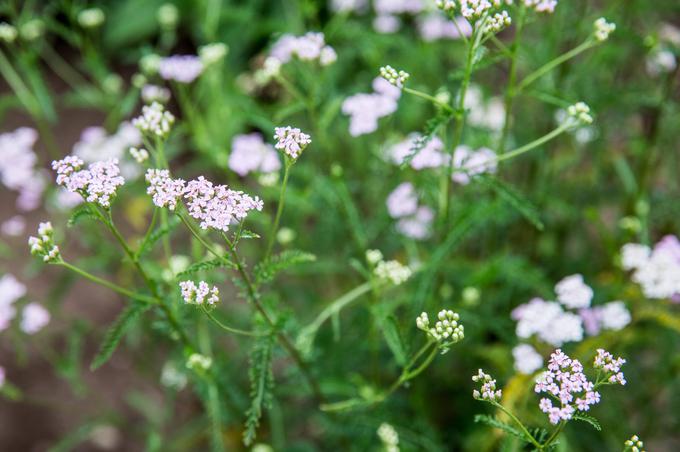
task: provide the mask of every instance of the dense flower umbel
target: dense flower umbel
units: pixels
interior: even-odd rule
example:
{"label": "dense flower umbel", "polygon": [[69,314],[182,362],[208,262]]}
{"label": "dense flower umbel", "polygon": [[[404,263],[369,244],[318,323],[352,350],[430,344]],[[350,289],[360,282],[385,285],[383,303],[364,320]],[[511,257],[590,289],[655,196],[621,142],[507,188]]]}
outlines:
{"label": "dense flower umbel", "polygon": [[380,76],[386,80],[392,85],[397,87],[402,88],[411,75],[403,70],[398,71],[389,65],[380,68]]}
{"label": "dense flower umbel", "polygon": [[163,105],[157,102],[154,102],[150,105],[145,105],[142,109],[142,115],[132,120],[132,124],[139,129],[142,133],[156,137],[164,138],[168,135],[175,120],[174,115],[164,109]]}
{"label": "dense flower umbel", "polygon": [[621,261],[624,270],[633,270],[632,280],[640,285],[645,296],[654,299],[671,298],[672,301],[680,302],[680,241],[676,236],[668,235],[658,242],[653,249],[645,245],[632,243],[624,245],[621,251]]}
{"label": "dense flower umbel", "polygon": [[226,232],[231,224],[244,220],[250,210],[262,210],[263,204],[259,197],[252,197],[241,191],[230,190],[226,185],[214,185],[202,176],[198,178],[188,182],[183,194],[189,214],[195,219],[200,221],[200,228],[205,229],[212,228]]}
{"label": "dense flower umbel", "polygon": [[482,383],[480,390],[473,390],[473,396],[475,399],[489,401],[497,401],[501,399],[502,395],[502,391],[496,388],[496,380],[492,378],[489,374],[484,373],[482,369],[478,369],[478,374],[473,376],[472,379],[475,383],[480,382]]}
{"label": "dense flower umbel", "polygon": [[633,435],[630,439],[624,442],[625,450],[626,451],[630,450],[632,452],[645,452],[644,448],[643,450],[644,445],[643,441],[637,435]]}
{"label": "dense flower umbel", "polygon": [[458,323],[460,318],[458,314],[450,310],[441,310],[437,316],[437,321],[433,327],[430,326],[430,322],[427,313],[423,312],[416,319],[416,327],[426,332],[428,336],[437,341],[442,352],[446,352],[450,346],[458,342],[464,338],[464,326]]}
{"label": "dense flower umbel", "polygon": [[158,70],[163,79],[176,81],[182,83],[191,83],[203,72],[204,64],[198,56],[192,55],[176,55],[160,59]]}
{"label": "dense flower umbel", "polygon": [[44,222],[39,224],[38,233],[38,237],[30,236],[28,242],[30,248],[31,254],[42,257],[44,262],[50,263],[59,261],[61,258],[59,248],[54,243],[52,226],[50,222]]}
{"label": "dense flower umbel", "polygon": [[241,176],[245,176],[249,173],[255,171],[265,174],[273,173],[279,170],[281,167],[280,157],[271,144],[265,143],[262,136],[258,133],[252,133],[250,134],[238,135],[233,138],[232,143],[232,147],[228,162],[229,168]]}
{"label": "dense flower umbel", "polygon": [[175,210],[178,201],[184,192],[185,186],[185,181],[181,179],[171,179],[168,169],[149,169],[146,173],[146,180],[149,185],[147,189],[147,194],[152,195],[153,203],[159,207],[167,207],[171,210]]}
{"label": "dense flower umbel", "polygon": [[119,186],[123,185],[125,181],[120,172],[117,159],[113,159],[91,163],[87,169],[82,169],[84,162],[79,158],[72,155],[61,160],[52,162],[52,167],[57,173],[56,181],[58,185],[64,186],[68,191],[79,194],[89,202],[96,203],[103,207],[109,208],[111,199]]}
{"label": "dense flower umbel", "polygon": [[349,131],[351,136],[358,136],[374,132],[378,127],[378,120],[391,114],[397,110],[398,102],[401,95],[401,90],[390,83],[382,77],[378,77],[373,80],[372,85],[374,92],[370,93],[359,93],[346,98],[342,105],[342,112],[350,117],[350,122]]}
{"label": "dense flower umbel", "polygon": [[395,260],[384,261],[382,260],[376,264],[374,272],[375,276],[381,280],[388,281],[395,285],[400,285],[411,277],[413,271],[408,267]]}
{"label": "dense flower umbel", "polygon": [[297,159],[304,150],[311,142],[311,137],[307,134],[303,133],[300,129],[288,126],[284,127],[279,127],[275,128],[275,133],[274,137],[277,141],[274,148],[281,150],[292,159]]}
{"label": "dense flower umbel", "polygon": [[187,304],[192,304],[201,305],[205,303],[212,306],[219,302],[219,289],[215,286],[210,287],[205,281],[200,281],[197,286],[193,281],[188,280],[179,282],[182,297]]}
{"label": "dense flower umbel", "polygon": [[621,371],[621,366],[627,361],[620,357],[615,358],[612,354],[603,349],[598,349],[597,354],[594,360],[594,368],[604,371],[608,376],[608,383],[625,385],[626,381],[622,372]]}

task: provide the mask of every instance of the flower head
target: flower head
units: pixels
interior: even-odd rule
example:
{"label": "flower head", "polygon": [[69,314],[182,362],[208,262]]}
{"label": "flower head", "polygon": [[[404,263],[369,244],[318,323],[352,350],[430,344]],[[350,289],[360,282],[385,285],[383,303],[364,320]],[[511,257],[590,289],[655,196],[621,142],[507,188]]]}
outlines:
{"label": "flower head", "polygon": [[579,274],[575,274],[564,278],[555,286],[555,291],[557,295],[557,300],[565,306],[565,307],[573,309],[584,308],[590,306],[593,295],[593,290],[584,283],[583,276]]}
{"label": "flower head", "polygon": [[437,320],[434,326],[430,326],[430,321],[428,315],[424,312],[417,317],[416,322],[417,328],[423,331],[432,339],[437,342],[439,347],[443,353],[447,351],[450,346],[458,342],[464,338],[464,326],[459,324],[460,316],[451,310],[441,310],[437,315]]}
{"label": "flower head", "polygon": [[583,102],[579,102],[575,104],[568,107],[567,111],[568,115],[573,121],[575,120],[574,126],[583,125],[588,125],[593,122],[593,118],[590,113],[590,109],[588,105]]}
{"label": "flower head", "polygon": [[144,103],[149,104],[156,102],[163,104],[167,103],[170,99],[171,95],[170,91],[166,88],[161,86],[150,84],[145,84],[141,90],[141,96]]}
{"label": "flower head", "polygon": [[610,34],[615,31],[616,27],[614,23],[607,22],[605,18],[601,17],[594,22],[594,35],[596,40],[600,42],[607,40]]}
{"label": "flower head", "polygon": [[199,56],[191,55],[176,55],[168,57],[161,58],[158,68],[158,72],[163,79],[174,81],[187,84],[192,82],[204,71],[204,64]]}
{"label": "flower head", "polygon": [[381,280],[388,281],[395,285],[399,285],[408,280],[412,274],[412,270],[408,267],[395,260],[383,261],[378,262],[374,270],[374,273],[377,278]]}
{"label": "flower head", "polygon": [[626,381],[622,372],[621,371],[621,366],[626,363],[626,360],[620,357],[615,358],[612,354],[603,349],[598,349],[597,354],[594,360],[594,366],[595,368],[605,372],[607,381],[612,384],[618,384],[625,385]]}
{"label": "flower head", "polygon": [[165,109],[162,104],[153,101],[152,104],[142,107],[142,115],[132,120],[132,124],[139,129],[142,133],[156,137],[164,138],[168,135],[175,120],[174,115]]}
{"label": "flower head", "polygon": [[59,262],[61,259],[59,247],[54,244],[52,224],[49,222],[44,222],[39,224],[38,233],[38,237],[33,236],[29,237],[28,243],[30,247],[31,254],[42,257],[44,262],[49,263]]}
{"label": "flower head", "polygon": [[87,28],[96,28],[100,26],[104,23],[105,19],[105,15],[103,11],[99,8],[88,8],[80,11],[77,17],[78,22],[82,27]]}
{"label": "flower head", "polygon": [[22,331],[28,334],[35,334],[46,326],[50,320],[50,314],[43,306],[37,303],[30,303],[24,307],[20,324],[20,327]]}
{"label": "flower head", "polygon": [[274,137],[277,141],[274,148],[281,150],[292,159],[297,159],[299,156],[311,142],[311,137],[307,134],[303,133],[300,129],[288,126],[284,127],[279,127],[275,128],[275,133]]}
{"label": "flower head", "polygon": [[517,371],[523,374],[531,374],[543,366],[543,358],[530,344],[520,344],[513,348],[512,353],[514,360],[514,366]]}
{"label": "flower head", "polygon": [[259,133],[250,133],[252,134],[239,135],[235,136],[232,141],[232,148],[228,163],[229,168],[241,176],[246,176],[249,172],[257,171],[263,174],[276,173],[281,167],[281,163],[278,155],[273,146],[269,143],[265,143],[262,137]]}
{"label": "flower head", "polygon": [[402,88],[411,75],[403,70],[398,71],[389,65],[380,68],[380,76],[389,82],[390,84],[399,88]]}
{"label": "flower head", "polygon": [[219,289],[215,286],[210,287],[205,281],[200,281],[197,286],[193,281],[188,280],[179,282],[182,297],[187,304],[192,304],[201,305],[205,303],[212,306],[219,302]]}
{"label": "flower head", "polygon": [[323,33],[315,32],[309,32],[301,36],[295,36],[288,34],[283,35],[272,47],[269,58],[273,58],[284,64],[290,61],[295,57],[303,61],[312,61],[317,60],[322,66],[326,66],[336,61],[337,56],[333,48],[325,44],[325,38]]}
{"label": "flower head", "polygon": [[399,452],[399,438],[398,434],[392,425],[384,422],[378,427],[377,434],[383,445],[386,452]]}
{"label": "flower head", "polygon": [[212,366],[212,359],[211,357],[196,353],[194,353],[189,356],[186,363],[186,367],[193,370],[206,371]]}
{"label": "flower head", "polygon": [[523,0],[525,5],[530,8],[533,8],[536,12],[553,13],[558,2],[558,0]]}
{"label": "flower head", "polygon": [[181,179],[171,179],[168,169],[149,169],[146,173],[146,180],[149,185],[146,193],[152,195],[153,203],[159,207],[167,207],[171,210],[175,210],[178,201],[184,193],[185,187],[185,181]]}
{"label": "flower head", "polygon": [[130,154],[136,162],[141,164],[142,163],[149,159],[149,154],[147,150],[143,148],[141,148],[131,147],[129,150]]}
{"label": "flower head", "polygon": [[479,390],[475,389],[473,392],[473,397],[478,400],[482,400],[494,402],[500,400],[502,396],[502,390],[496,388],[496,380],[492,378],[489,374],[486,374],[481,368],[476,375],[472,376],[472,381],[483,384]]}

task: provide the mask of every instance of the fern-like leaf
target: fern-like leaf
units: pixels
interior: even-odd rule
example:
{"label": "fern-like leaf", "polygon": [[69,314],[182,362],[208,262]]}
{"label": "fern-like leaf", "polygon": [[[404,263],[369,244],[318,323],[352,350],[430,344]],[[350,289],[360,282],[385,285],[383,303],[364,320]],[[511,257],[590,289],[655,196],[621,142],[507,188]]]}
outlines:
{"label": "fern-like leaf", "polygon": [[69,218],[67,224],[68,227],[73,227],[84,218],[88,218],[96,220],[98,219],[96,215],[91,211],[90,207],[86,204],[87,205],[82,205],[76,208]]}
{"label": "fern-like leaf", "polygon": [[501,421],[494,417],[486,415],[476,415],[474,419],[475,423],[482,423],[487,425],[491,427],[499,429],[505,432],[526,442],[530,442],[529,438],[522,432],[518,430],[512,426]]}
{"label": "fern-like leaf", "polygon": [[246,446],[250,446],[255,440],[261,417],[264,409],[271,407],[272,395],[274,384],[272,368],[272,353],[274,341],[273,334],[258,339],[255,343],[251,356],[249,374],[251,386],[251,404],[246,413],[247,418],[245,424],[245,429],[243,433],[243,441]]}
{"label": "fern-like leaf", "polygon": [[108,361],[116,349],[122,337],[137,318],[140,315],[148,309],[150,305],[135,303],[125,308],[113,323],[106,333],[103,341],[97,354],[94,358],[90,366],[90,370],[95,370]]}
{"label": "fern-like leaf", "polygon": [[601,432],[602,428],[598,420],[595,418],[591,416],[581,413],[577,414],[574,414],[572,418],[576,420],[579,420],[587,423],[597,430]]}
{"label": "fern-like leaf", "polygon": [[185,270],[177,274],[177,277],[182,277],[186,276],[191,275],[200,271],[205,271],[215,269],[215,268],[226,267],[233,269],[236,268],[236,264],[234,264],[231,260],[227,259],[222,259],[216,258],[211,260],[195,263],[191,265]]}
{"label": "fern-like leaf", "polygon": [[258,284],[271,281],[280,272],[287,269],[292,266],[315,261],[316,257],[315,255],[298,250],[286,250],[279,254],[272,256],[267,260],[259,264],[255,268],[255,278]]}

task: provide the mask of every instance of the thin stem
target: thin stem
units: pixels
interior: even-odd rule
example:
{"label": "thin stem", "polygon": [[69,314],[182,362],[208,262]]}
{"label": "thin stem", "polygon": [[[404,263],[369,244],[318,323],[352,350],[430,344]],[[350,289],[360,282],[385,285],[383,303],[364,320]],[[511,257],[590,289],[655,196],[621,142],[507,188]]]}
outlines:
{"label": "thin stem", "polygon": [[454,110],[451,107],[451,106],[439,100],[433,96],[423,92],[406,87],[402,87],[402,91],[404,92],[429,101],[440,108],[448,112],[453,113]]}
{"label": "thin stem", "polygon": [[534,437],[527,429],[521,421],[511,412],[498,402],[492,401],[490,403],[498,408],[511,418],[521,429],[534,446],[541,450],[543,447]]}
{"label": "thin stem", "polygon": [[136,293],[94,275],[71,264],[65,261],[61,261],[56,264],[66,268],[95,283],[101,285],[127,297],[150,304],[159,304],[159,300],[142,294]]}
{"label": "thin stem", "polygon": [[517,87],[516,92],[520,92],[532,83],[556,67],[574,57],[596,45],[596,42],[591,38],[589,38],[578,46],[552,60],[523,79],[521,83]]}
{"label": "thin stem", "polygon": [[551,444],[556,438],[562,430],[566,424],[566,421],[562,421],[558,427],[557,427],[553,433],[543,444],[540,448],[540,450],[543,450]]}
{"label": "thin stem", "polygon": [[221,328],[226,331],[234,334],[254,337],[261,336],[265,336],[270,333],[261,333],[234,328],[224,324],[213,315],[206,307],[202,305],[201,307],[203,311],[207,316],[211,320],[217,325]]}
{"label": "thin stem", "polygon": [[504,102],[505,118],[497,153],[501,155],[505,152],[505,145],[509,131],[515,94],[515,88],[517,73],[517,58],[525,21],[526,9],[522,3],[517,24],[515,37],[511,49],[511,62]]}
{"label": "thin stem", "polygon": [[290,169],[293,163],[289,161],[289,159],[286,155],[285,159],[284,170],[284,175],[279,196],[277,211],[275,217],[268,240],[265,256],[263,260],[267,260],[271,254],[278,229],[285,202],[285,195]]}
{"label": "thin stem", "polygon": [[231,261],[230,261],[224,256],[218,252],[214,250],[212,246],[196,231],[191,223],[185,216],[180,213],[176,214],[189,230],[192,235],[212,254],[219,259],[228,264],[232,265]]}

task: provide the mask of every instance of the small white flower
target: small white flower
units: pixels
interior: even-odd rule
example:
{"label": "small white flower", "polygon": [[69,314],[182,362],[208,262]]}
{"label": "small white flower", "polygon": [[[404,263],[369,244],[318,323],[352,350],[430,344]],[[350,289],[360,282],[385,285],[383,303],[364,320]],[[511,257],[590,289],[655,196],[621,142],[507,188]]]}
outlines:
{"label": "small white flower", "polygon": [[205,301],[209,305],[214,305],[219,302],[219,289],[215,286],[210,287],[205,281],[200,281],[198,286],[192,281],[181,281],[179,285],[181,289],[181,293],[185,303],[190,304],[202,305]]}
{"label": "small white flower", "polygon": [[207,371],[212,365],[212,358],[198,353],[194,353],[190,355],[186,363],[186,367],[193,370],[198,370]]}
{"label": "small white flower", "polygon": [[87,9],[81,10],[77,17],[78,23],[84,28],[96,28],[100,26],[104,23],[105,19],[105,15],[103,11],[99,8],[89,8]]}
{"label": "small white flower", "polygon": [[399,452],[399,438],[398,434],[392,425],[384,422],[378,427],[377,434],[383,444],[384,448],[386,452]]}
{"label": "small white flower", "polygon": [[596,40],[600,42],[607,40],[610,34],[615,31],[616,27],[614,23],[607,22],[605,18],[601,17],[594,22],[594,35]]}
{"label": "small white flower", "polygon": [[569,116],[572,120],[576,120],[576,124],[572,125],[587,125],[592,123],[593,119],[590,113],[590,109],[588,105],[583,102],[579,102],[575,104],[568,107],[567,112]]}
{"label": "small white flower", "polygon": [[383,255],[381,251],[376,249],[370,249],[366,251],[366,259],[369,264],[374,266],[378,264],[379,262],[383,260]]}
{"label": "small white flower", "polygon": [[145,105],[142,109],[142,115],[133,119],[132,124],[139,129],[142,133],[163,138],[167,137],[175,120],[174,115],[165,109],[161,103],[154,102],[150,105]]}
{"label": "small white flower", "polygon": [[376,266],[374,272],[376,277],[382,280],[388,281],[395,285],[400,285],[411,277],[413,271],[408,267],[395,260],[391,260],[389,261],[380,261]]}
{"label": "small white flower", "polygon": [[30,247],[31,254],[42,257],[44,262],[49,263],[59,262],[61,259],[59,248],[54,244],[53,233],[53,229],[50,222],[44,222],[39,224],[38,233],[38,237],[33,236],[29,237],[28,243]]}

